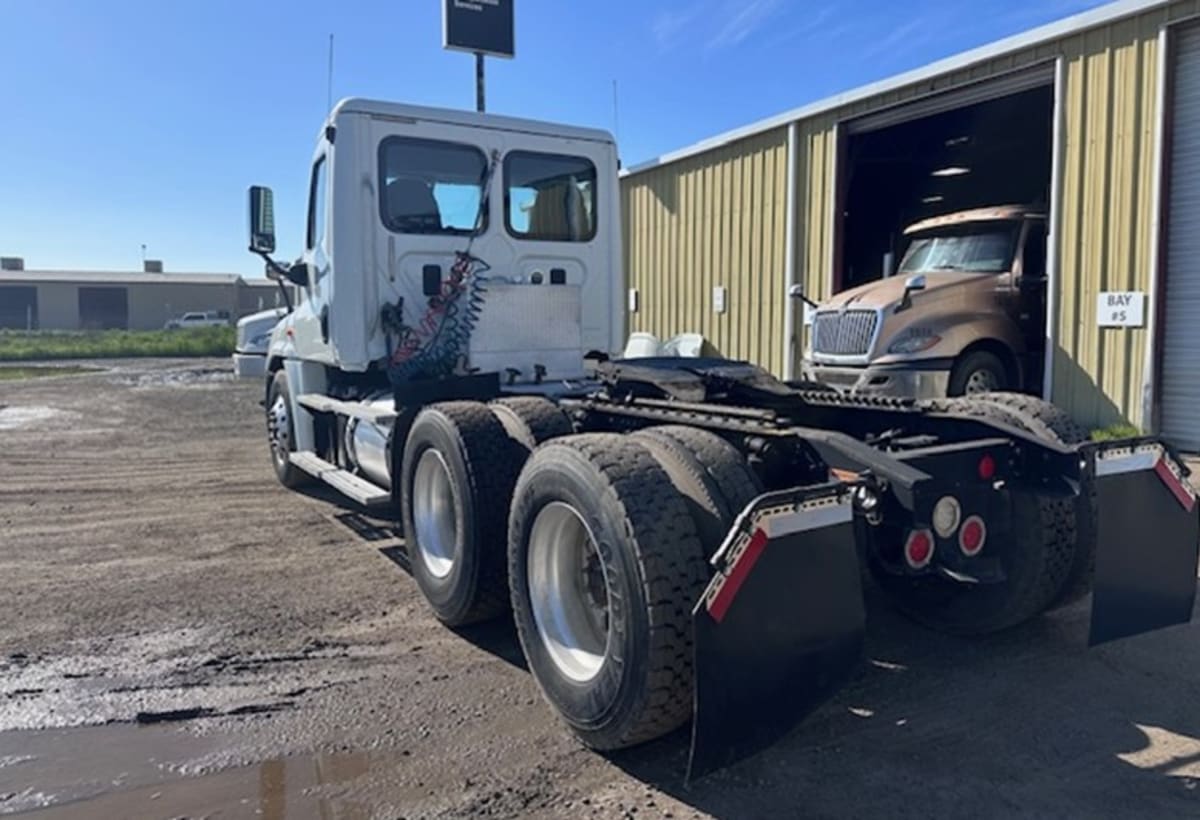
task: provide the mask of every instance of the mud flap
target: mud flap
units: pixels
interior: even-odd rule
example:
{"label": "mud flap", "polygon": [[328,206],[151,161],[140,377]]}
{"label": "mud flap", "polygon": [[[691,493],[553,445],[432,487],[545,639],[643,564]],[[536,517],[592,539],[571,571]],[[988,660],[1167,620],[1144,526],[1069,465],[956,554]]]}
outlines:
{"label": "mud flap", "polygon": [[1197,563],[1200,546],[1200,512],[1196,494],[1172,457],[1157,443],[1098,452],[1095,471],[1098,513],[1097,547],[1089,646],[1187,622],[1192,614],[1197,584]]}
{"label": "mud flap", "polygon": [[695,688],[693,728],[688,780],[699,777],[759,751],[779,739],[843,685],[862,656],[865,616],[849,488],[842,483],[760,496],[745,510],[713,561],[718,571],[694,610]]}

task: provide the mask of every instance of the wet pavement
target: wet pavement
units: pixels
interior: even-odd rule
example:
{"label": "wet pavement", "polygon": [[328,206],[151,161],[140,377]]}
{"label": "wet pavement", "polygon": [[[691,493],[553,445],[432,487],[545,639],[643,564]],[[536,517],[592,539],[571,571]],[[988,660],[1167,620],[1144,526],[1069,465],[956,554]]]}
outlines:
{"label": "wet pavement", "polygon": [[1001,636],[968,641],[929,633],[869,600],[868,662],[831,704],[761,756],[686,787],[686,732],[607,757],[582,749],[555,721],[526,672],[510,621],[454,632],[435,623],[405,570],[403,545],[389,520],[367,516],[324,491],[287,492],[273,480],[261,428],[260,385],[233,381],[225,361],[115,361],[102,373],[0,384],[0,606],[0,815],[83,818],[584,817],[974,816],[1119,817],[1200,815],[1200,626],[1181,627],[1087,651],[1087,609],[1078,605]]}

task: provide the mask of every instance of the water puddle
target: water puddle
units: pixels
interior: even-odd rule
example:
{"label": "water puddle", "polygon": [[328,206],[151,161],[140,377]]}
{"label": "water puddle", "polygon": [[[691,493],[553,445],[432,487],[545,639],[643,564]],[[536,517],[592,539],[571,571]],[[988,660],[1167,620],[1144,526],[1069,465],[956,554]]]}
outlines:
{"label": "water puddle", "polygon": [[36,405],[20,406],[6,406],[0,405],[0,430],[8,430],[36,426],[51,421],[61,420],[63,416],[74,415],[53,407]]}
{"label": "water puddle", "polygon": [[284,758],[208,772],[194,761],[218,755],[225,742],[221,737],[193,735],[173,728],[113,725],[85,729],[0,733],[0,815],[25,813],[38,818],[179,817],[349,818],[370,817],[370,811],[335,789],[370,772],[372,761],[369,754],[319,754]]}

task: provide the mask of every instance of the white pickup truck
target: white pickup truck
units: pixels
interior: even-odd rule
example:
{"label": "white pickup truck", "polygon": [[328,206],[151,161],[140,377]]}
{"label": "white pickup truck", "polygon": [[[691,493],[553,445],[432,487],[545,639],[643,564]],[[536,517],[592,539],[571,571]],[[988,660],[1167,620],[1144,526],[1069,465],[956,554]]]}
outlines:
{"label": "white pickup truck", "polygon": [[202,327],[220,327],[229,326],[231,322],[231,316],[229,312],[224,310],[216,310],[214,311],[199,311],[187,312],[178,317],[170,319],[165,323],[164,328],[168,330]]}

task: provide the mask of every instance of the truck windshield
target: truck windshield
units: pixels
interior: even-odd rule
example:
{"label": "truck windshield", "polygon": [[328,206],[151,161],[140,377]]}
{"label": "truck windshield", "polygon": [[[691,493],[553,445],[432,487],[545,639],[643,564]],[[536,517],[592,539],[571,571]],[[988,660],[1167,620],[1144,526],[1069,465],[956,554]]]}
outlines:
{"label": "truck windshield", "polygon": [[912,238],[899,269],[901,273],[911,273],[941,270],[953,270],[980,273],[1000,273],[1010,270],[1012,266],[1019,223],[980,223],[950,226],[921,233]]}

